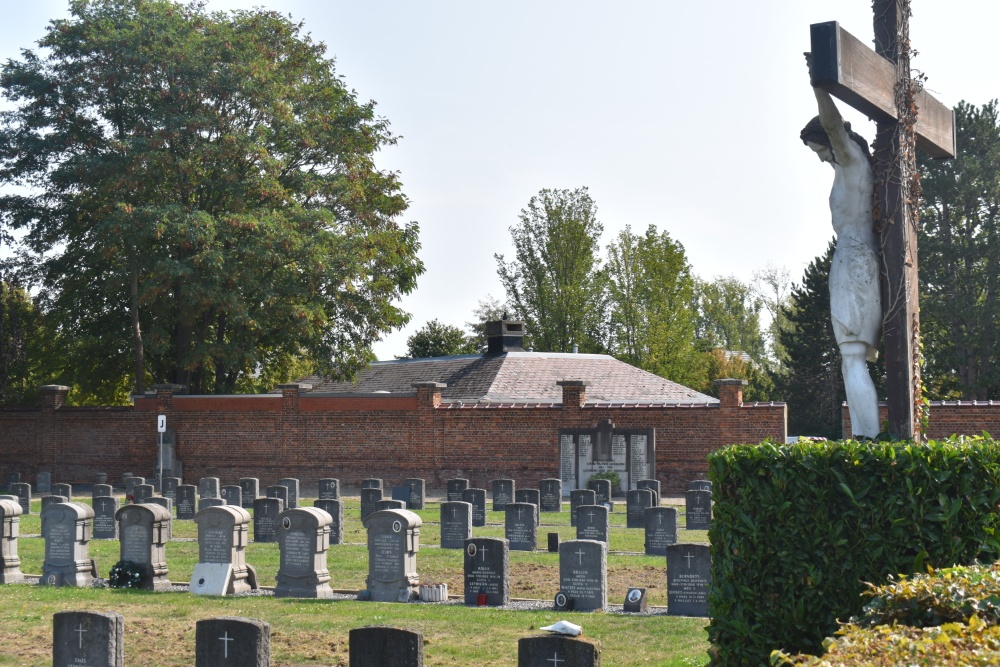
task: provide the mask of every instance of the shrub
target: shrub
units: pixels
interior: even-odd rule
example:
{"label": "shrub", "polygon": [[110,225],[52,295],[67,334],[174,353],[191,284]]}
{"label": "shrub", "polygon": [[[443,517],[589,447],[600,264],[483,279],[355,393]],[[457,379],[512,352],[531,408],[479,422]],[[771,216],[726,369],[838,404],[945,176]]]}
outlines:
{"label": "shrub", "polygon": [[1000,445],[989,438],[961,438],[922,444],[833,441],[813,443],[735,445],[715,452],[709,456],[709,477],[714,483],[715,502],[710,539],[713,553],[709,635],[713,665],[766,665],[772,649],[817,653],[824,638],[836,632],[838,619],[847,619],[862,612],[864,582],[883,582],[890,575],[925,571],[926,565],[943,567],[992,559],[1000,550],[1000,518],[996,512],[1000,496]]}

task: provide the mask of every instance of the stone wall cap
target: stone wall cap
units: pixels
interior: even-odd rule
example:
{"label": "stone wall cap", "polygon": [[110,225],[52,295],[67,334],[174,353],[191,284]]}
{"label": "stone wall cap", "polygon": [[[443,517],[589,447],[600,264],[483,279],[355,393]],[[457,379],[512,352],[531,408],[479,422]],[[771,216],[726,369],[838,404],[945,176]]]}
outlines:
{"label": "stone wall cap", "polygon": [[168,383],[164,383],[162,384],[155,384],[150,388],[156,391],[171,391],[176,394],[181,393],[186,393],[188,389],[187,385]]}
{"label": "stone wall cap", "polygon": [[286,383],[277,385],[278,390],[289,389],[294,389],[305,392],[311,391],[314,385],[307,383]]}
{"label": "stone wall cap", "polygon": [[748,386],[748,381],[742,379],[726,378],[713,380],[713,384],[720,386]]}
{"label": "stone wall cap", "polygon": [[434,381],[423,381],[421,382],[417,382],[412,384],[413,387],[419,389],[424,389],[428,388],[433,389],[442,389],[447,388],[448,384]]}
{"label": "stone wall cap", "polygon": [[590,382],[588,381],[577,379],[564,379],[556,382],[557,385],[563,387],[585,387],[590,385]]}

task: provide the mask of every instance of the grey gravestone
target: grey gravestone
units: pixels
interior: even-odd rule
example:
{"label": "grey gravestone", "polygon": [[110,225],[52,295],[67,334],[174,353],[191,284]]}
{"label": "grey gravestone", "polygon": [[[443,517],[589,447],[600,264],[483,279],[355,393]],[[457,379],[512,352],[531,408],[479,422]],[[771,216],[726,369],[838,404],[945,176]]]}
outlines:
{"label": "grey gravestone", "polygon": [[599,644],[583,638],[553,634],[522,638],[518,640],[518,660],[517,667],[601,667]]}
{"label": "grey gravestone", "polygon": [[418,593],[419,581],[416,564],[416,554],[419,549],[419,534],[422,521],[418,515],[407,510],[386,510],[374,513],[365,518],[364,525],[368,533],[369,574],[367,580],[367,589],[371,601],[407,601],[416,597]]}
{"label": "grey gravestone", "polygon": [[288,489],[288,496],[286,506],[287,509],[295,509],[299,507],[300,489],[300,484],[298,479],[294,478],[286,478],[279,480],[278,484],[284,486]]}
{"label": "grey gravestone", "polygon": [[378,626],[369,626],[349,630],[349,665],[357,667],[423,667],[423,637],[420,632],[397,628]]}
{"label": "grey gravestone", "polygon": [[609,539],[609,515],[608,508],[603,505],[583,505],[577,508],[576,540],[593,540],[607,543]]}
{"label": "grey gravestone", "polygon": [[330,533],[329,541],[331,545],[338,545],[343,543],[343,533],[344,515],[343,502],[338,499],[325,499],[321,498],[314,501],[314,506],[322,510],[331,516]]}
{"label": "grey gravestone", "polygon": [[471,488],[463,491],[463,502],[469,502],[472,506],[472,518],[474,527],[481,527],[486,525],[486,493],[485,489],[477,489]]}
{"label": "grey gravestone", "polygon": [[[154,496],[147,501],[148,504],[154,504],[165,508],[169,515],[173,518],[173,501],[169,498],[161,496]],[[172,521],[168,524],[166,537],[167,541],[172,540]],[[96,521],[96,515],[95,517],[95,523]],[[95,533],[96,531],[96,525],[95,527]]]}
{"label": "grey gravestone", "polygon": [[424,510],[424,504],[426,487],[425,479],[416,478],[405,479],[404,485],[408,487],[409,491],[407,502],[408,509],[413,510]]}
{"label": "grey gravestone", "polygon": [[379,478],[367,478],[362,480],[361,489],[376,489],[383,490],[383,480]]}
{"label": "grey gravestone", "polygon": [[235,595],[251,590],[245,558],[245,549],[248,539],[249,513],[240,507],[225,505],[206,508],[198,512],[194,519],[198,527],[199,561],[194,569],[189,587],[190,593],[212,595]]}
{"label": "grey gravestone", "polygon": [[125,479],[125,492],[127,496],[134,496],[134,489],[136,485],[145,483],[145,478],[136,476],[130,476]]}
{"label": "grey gravestone", "polygon": [[536,520],[536,525],[538,525],[540,521],[539,511],[540,501],[540,492],[536,489],[516,489],[515,494],[515,502],[532,504],[535,506]]}
{"label": "grey gravestone", "polygon": [[280,484],[276,485],[272,485],[265,488],[265,496],[269,498],[277,498],[282,500],[284,510],[285,509],[289,509],[288,500],[289,502],[288,495],[289,491],[287,486]]}
{"label": "grey gravestone", "polygon": [[661,485],[658,479],[643,479],[637,481],[636,486],[637,489],[649,489],[653,494],[653,506],[659,506],[661,501]]}
{"label": "grey gravestone", "polygon": [[[402,503],[402,509],[407,509],[410,492],[409,486],[404,485],[399,487],[392,487],[390,493],[390,497],[388,498],[394,501],[398,501]],[[383,495],[384,501],[386,499]]]}
{"label": "grey gravestone", "polygon": [[407,509],[407,504],[403,500],[389,499],[384,499],[376,502],[375,507],[375,511],[378,511],[390,509]]}
{"label": "grey gravestone", "polygon": [[607,605],[607,543],[590,540],[570,540],[561,543],[559,548],[560,576],[559,589],[572,599],[575,610],[581,611],[605,609]]}
{"label": "grey gravestone", "polygon": [[227,504],[225,500],[221,498],[213,498],[210,497],[206,498],[199,498],[198,503],[198,511],[211,507],[225,506]]}
{"label": "grey gravestone", "polygon": [[95,484],[107,484],[108,478],[108,474],[104,472],[100,472],[95,474]]}
{"label": "grey gravestone", "polygon": [[362,522],[368,516],[377,511],[377,503],[382,500],[382,490],[379,488],[362,488],[360,492],[360,513]]}
{"label": "grey gravestone", "polygon": [[492,511],[503,511],[508,503],[514,502],[515,485],[515,480],[511,479],[496,479],[491,482],[493,504]]}
{"label": "grey gravestone", "polygon": [[20,505],[16,500],[0,499],[0,584],[18,583],[23,581],[23,575],[20,570],[20,561],[17,549],[17,541],[19,534],[19,527],[20,517],[23,513]]}
{"label": "grey gravestone", "polygon": [[505,507],[505,536],[510,550],[521,551],[534,551],[537,547],[537,528],[535,520],[535,506],[527,503],[516,503],[510,502]]}
{"label": "grey gravestone", "polygon": [[61,667],[124,667],[124,617],[117,612],[61,611],[53,614],[53,659],[52,664]]}
{"label": "grey gravestone", "polygon": [[653,492],[648,489],[634,489],[627,492],[627,528],[645,528],[645,511],[653,506]]}
{"label": "grey gravestone", "polygon": [[279,517],[277,538],[279,546],[280,560],[274,591],[274,597],[315,598],[333,598],[333,592],[329,585],[330,575],[327,565],[327,553],[329,546],[331,516],[321,509],[314,507],[287,509]]}
{"label": "grey gravestone", "polygon": [[469,488],[470,489],[469,480],[464,478],[455,478],[447,480],[446,484],[447,502],[462,502],[462,492]]}
{"label": "grey gravestone", "polygon": [[696,480],[689,482],[688,489],[689,490],[707,491],[711,492],[713,489],[713,483],[708,480]]}
{"label": "grey gravestone", "polygon": [[540,483],[540,512],[561,512],[562,506],[562,481],[559,479],[543,479]]}
{"label": "grey gravestone", "polygon": [[42,495],[52,495],[51,480],[51,472],[45,471],[37,472],[36,479],[36,492]]}
{"label": "grey gravestone", "polygon": [[[51,484],[51,495],[58,495],[63,496],[69,499],[72,499],[73,493],[72,485],[64,483]],[[40,489],[36,493],[43,493]]]}
{"label": "grey gravestone", "polygon": [[118,523],[116,517],[119,507],[119,502],[117,498],[111,497],[99,497],[92,500],[94,510],[93,529],[93,539],[118,539]]}
{"label": "grey gravestone", "polygon": [[323,478],[318,480],[318,495],[319,499],[328,500],[340,500],[340,483],[339,479],[333,478]]}
{"label": "grey gravestone", "polygon": [[49,506],[55,504],[69,502],[69,498],[65,496],[59,495],[49,495],[41,498],[41,511],[43,512]]}
{"label": "grey gravestone", "polygon": [[134,503],[144,503],[155,494],[155,487],[150,484],[138,484],[133,487]]}
{"label": "grey gravestone", "polygon": [[587,482],[587,488],[595,492],[595,504],[600,505],[611,505],[612,501],[612,492],[610,480],[604,479],[589,479]]}
{"label": "grey gravestone", "polygon": [[687,491],[685,512],[686,518],[686,530],[708,530],[711,524],[712,508],[711,492],[707,491]]}
{"label": "grey gravestone", "polygon": [[668,614],[672,615],[708,617],[708,597],[711,584],[711,566],[710,547],[705,544],[675,544],[667,547],[667,586]]}
{"label": "grey gravestone", "polygon": [[642,613],[647,612],[647,594],[645,588],[629,588],[624,601],[623,608],[623,612]]}
{"label": "grey gravestone", "polygon": [[283,502],[280,498],[257,498],[254,502],[254,542],[267,543],[277,541],[277,522],[279,514],[285,510]]}
{"label": "grey gravestone", "polygon": [[176,503],[176,491],[182,482],[181,478],[175,477],[166,477],[163,479],[162,490],[162,496],[170,499]]}
{"label": "grey gravestone", "polygon": [[120,560],[129,561],[142,567],[143,575],[139,587],[144,590],[162,591],[170,589],[171,583],[168,578],[168,570],[166,561],[165,544],[169,539],[171,516],[166,508],[156,504],[138,504],[125,506],[118,511],[116,518],[119,527],[120,543]]}
{"label": "grey gravestone", "polygon": [[259,495],[259,491],[260,487],[258,478],[252,478],[246,477],[238,479],[238,483],[241,490],[241,500],[243,509],[253,509],[254,502]]}
{"label": "grey gravestone", "polygon": [[11,485],[11,493],[17,497],[22,509],[22,512],[25,516],[31,514],[31,506],[32,490],[30,484],[18,482]]}
{"label": "grey gravestone", "polygon": [[0,500],[10,500],[16,503],[20,506],[18,496],[14,495],[0,494]]}
{"label": "grey gravestone", "polygon": [[576,512],[578,507],[582,505],[596,505],[596,494],[591,490],[572,490],[570,493],[570,514],[571,526],[576,526],[576,522],[577,516]]}
{"label": "grey gravestone", "polygon": [[678,514],[676,508],[670,507],[653,507],[645,510],[645,554],[650,555],[666,555],[667,547],[677,543],[678,535]]}
{"label": "grey gravestone", "polygon": [[198,488],[199,490],[199,498],[218,498],[220,489],[220,481],[218,477],[204,477],[199,480]]}
{"label": "grey gravestone", "polygon": [[242,500],[242,488],[237,485],[227,485],[222,487],[220,494],[227,505],[236,505],[242,507],[244,507]]}
{"label": "grey gravestone", "polygon": [[178,520],[192,520],[197,510],[197,504],[196,494],[197,488],[193,485],[180,485],[177,487],[176,510],[176,515]]}
{"label": "grey gravestone", "polygon": [[234,667],[270,667],[270,625],[262,620],[237,617],[217,617],[196,621],[196,648],[195,667],[220,667],[230,665]]}
{"label": "grey gravestone", "polygon": [[506,540],[491,538],[472,538],[465,541],[464,572],[464,603],[469,606],[479,606],[478,595],[485,595],[484,606],[500,606],[510,604],[510,569],[508,545]]}
{"label": "grey gravestone", "polygon": [[121,483],[122,488],[127,488],[128,480],[134,475],[130,472],[126,472],[122,474],[122,485]]}
{"label": "grey gravestone", "polygon": [[465,541],[472,537],[472,504],[464,502],[447,501],[440,504],[440,522],[441,548],[452,549],[465,549]]}
{"label": "grey gravestone", "polygon": [[21,483],[21,476],[19,472],[12,472],[8,473],[7,486],[9,490],[14,484]]}
{"label": "grey gravestone", "polygon": [[104,484],[95,484],[92,488],[92,499],[103,497],[114,497],[113,489],[110,485]]}
{"label": "grey gravestone", "polygon": [[558,553],[559,549],[560,541],[560,534],[557,532],[551,532],[547,534],[548,542],[548,551],[551,553]]}
{"label": "grey gravestone", "polygon": [[91,506],[75,503],[60,503],[49,507],[41,514],[42,534],[45,540],[45,553],[41,583],[47,585],[77,587],[88,587],[92,584],[94,567],[89,555],[89,542],[91,538],[94,512]]}

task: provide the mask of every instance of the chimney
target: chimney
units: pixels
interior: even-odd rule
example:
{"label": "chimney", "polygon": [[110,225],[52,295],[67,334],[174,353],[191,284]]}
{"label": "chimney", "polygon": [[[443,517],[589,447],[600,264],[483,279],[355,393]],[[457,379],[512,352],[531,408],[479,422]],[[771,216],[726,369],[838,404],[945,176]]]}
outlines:
{"label": "chimney", "polygon": [[499,320],[486,322],[487,354],[498,354],[523,351],[524,323],[519,321]]}

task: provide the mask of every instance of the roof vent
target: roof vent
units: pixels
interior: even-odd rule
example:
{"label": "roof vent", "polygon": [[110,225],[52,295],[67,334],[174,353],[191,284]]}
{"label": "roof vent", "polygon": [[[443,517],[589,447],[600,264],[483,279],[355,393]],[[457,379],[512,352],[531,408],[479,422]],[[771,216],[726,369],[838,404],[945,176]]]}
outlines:
{"label": "roof vent", "polygon": [[515,351],[523,351],[523,342],[525,331],[524,323],[520,321],[504,320],[486,322],[487,354],[500,354]]}

